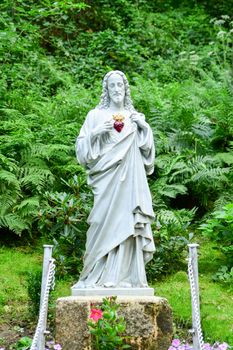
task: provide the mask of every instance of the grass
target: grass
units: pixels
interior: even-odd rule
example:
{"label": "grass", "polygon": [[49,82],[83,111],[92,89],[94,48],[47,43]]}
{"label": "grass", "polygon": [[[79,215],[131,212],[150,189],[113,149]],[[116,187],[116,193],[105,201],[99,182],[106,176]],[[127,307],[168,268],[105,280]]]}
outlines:
{"label": "grass", "polygon": [[28,300],[26,284],[26,280],[29,272],[35,271],[39,269],[42,263],[42,255],[28,248],[2,248],[0,250],[0,264],[1,268],[0,277],[0,324],[9,319],[17,321],[17,320],[21,320],[27,317],[27,304]]}
{"label": "grass", "polygon": [[[29,317],[28,312],[27,280],[29,273],[34,273],[42,268],[43,256],[42,248],[35,250],[29,247],[27,248],[4,248],[0,248],[0,264],[1,268],[0,273],[0,324],[9,321],[21,321]],[[53,299],[57,299],[59,297],[70,295],[70,288],[74,282],[71,277],[64,280],[56,280],[56,285],[55,289],[52,293]]]}
{"label": "grass", "polygon": [[[232,292],[229,288],[225,288],[221,285],[212,281],[212,275],[218,268],[220,264],[224,259],[220,252],[216,251],[212,243],[210,242],[203,242],[200,247],[199,266],[199,280],[201,307],[201,315],[204,338],[205,342],[213,343],[216,341],[225,341],[233,347],[233,297]],[[173,310],[174,321],[178,327],[178,333],[187,338],[188,336],[188,332],[179,332],[179,328],[181,327],[186,329],[191,328],[191,312],[190,289],[187,274],[185,271],[180,271],[175,274],[166,278],[163,280],[154,284],[156,294],[167,298]]]}
{"label": "grass", "polygon": [[[42,243],[40,248],[22,247],[13,248],[1,247],[0,250],[0,329],[0,347],[2,346],[7,349],[11,348],[10,345],[15,344],[22,336],[33,336],[36,326],[36,321],[30,312],[28,306],[27,281],[29,273],[32,274],[42,269],[43,255]],[[53,320],[55,315],[55,302],[58,297],[70,295],[70,287],[73,283],[71,279],[65,280],[56,280],[56,288],[52,293],[51,303],[48,316],[49,325],[54,326]]]}

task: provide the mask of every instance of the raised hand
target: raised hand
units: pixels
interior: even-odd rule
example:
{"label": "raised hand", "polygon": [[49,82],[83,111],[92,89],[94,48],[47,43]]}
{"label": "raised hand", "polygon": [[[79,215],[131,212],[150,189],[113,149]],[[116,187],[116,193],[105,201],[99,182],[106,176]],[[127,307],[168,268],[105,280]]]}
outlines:
{"label": "raised hand", "polygon": [[92,130],[92,135],[93,137],[97,137],[100,136],[100,135],[110,131],[113,127],[113,121],[108,121],[104,122],[105,123],[99,125]]}
{"label": "raised hand", "polygon": [[146,125],[145,116],[141,113],[132,113],[130,117],[131,121],[136,123],[137,125],[138,126],[142,128],[146,127]]}

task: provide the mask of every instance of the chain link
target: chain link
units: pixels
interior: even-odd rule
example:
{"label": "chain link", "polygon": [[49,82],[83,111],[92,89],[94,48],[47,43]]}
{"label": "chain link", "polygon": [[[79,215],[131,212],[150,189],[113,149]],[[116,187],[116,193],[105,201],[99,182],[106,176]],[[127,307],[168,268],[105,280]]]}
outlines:
{"label": "chain link", "polygon": [[199,309],[197,297],[196,292],[195,282],[194,277],[192,261],[192,258],[189,258],[188,261],[188,274],[190,283],[191,291],[191,297],[193,302],[194,310],[195,323],[196,329],[193,331],[197,332],[197,335],[200,347],[201,350],[205,350],[204,347],[204,343],[202,331],[201,324]]}
{"label": "chain link", "polygon": [[49,268],[45,287],[44,296],[40,310],[39,317],[35,333],[30,350],[37,350],[38,341],[39,335],[43,327],[45,315],[47,312],[47,308],[50,290],[53,290],[55,285],[55,261],[52,257],[49,262]]}

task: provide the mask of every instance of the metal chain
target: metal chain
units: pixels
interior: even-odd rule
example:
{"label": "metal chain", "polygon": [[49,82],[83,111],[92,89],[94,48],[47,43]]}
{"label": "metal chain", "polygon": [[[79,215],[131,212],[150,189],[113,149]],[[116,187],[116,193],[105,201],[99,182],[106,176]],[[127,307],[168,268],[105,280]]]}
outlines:
{"label": "metal chain", "polygon": [[45,287],[44,296],[42,303],[41,309],[40,310],[39,317],[35,333],[30,350],[37,350],[37,345],[39,334],[43,326],[45,314],[46,314],[50,290],[53,290],[55,285],[55,261],[52,257],[49,262],[49,266],[47,278]]}
{"label": "metal chain", "polygon": [[196,329],[199,343],[200,347],[201,350],[205,350],[204,345],[203,335],[202,332],[200,316],[199,310],[195,284],[194,277],[193,269],[192,260],[190,257],[188,260],[188,274],[190,283],[191,291],[191,297],[193,302],[194,308],[194,314],[196,325]]}

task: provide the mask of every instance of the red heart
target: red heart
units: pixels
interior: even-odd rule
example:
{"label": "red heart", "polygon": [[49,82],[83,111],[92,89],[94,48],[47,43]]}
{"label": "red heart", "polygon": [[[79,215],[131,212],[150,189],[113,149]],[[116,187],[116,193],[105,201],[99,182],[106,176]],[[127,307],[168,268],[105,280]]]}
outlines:
{"label": "red heart", "polygon": [[117,132],[121,132],[122,128],[123,130],[124,124],[124,123],[119,121],[115,121],[114,123],[114,127]]}

